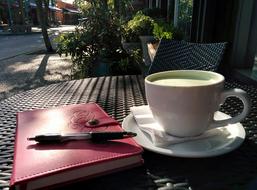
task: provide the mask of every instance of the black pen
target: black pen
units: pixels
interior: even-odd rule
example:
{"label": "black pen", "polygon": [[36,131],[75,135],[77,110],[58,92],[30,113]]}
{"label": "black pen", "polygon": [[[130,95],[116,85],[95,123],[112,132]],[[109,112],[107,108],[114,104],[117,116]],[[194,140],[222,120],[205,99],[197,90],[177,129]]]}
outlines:
{"label": "black pen", "polygon": [[125,131],[121,131],[123,132],[98,132],[70,133],[65,134],[53,133],[45,134],[27,138],[27,140],[32,141],[36,141],[39,143],[59,143],[67,141],[82,140],[90,140],[96,142],[100,142],[109,140],[122,139],[130,137],[133,137],[137,135],[136,133]]}

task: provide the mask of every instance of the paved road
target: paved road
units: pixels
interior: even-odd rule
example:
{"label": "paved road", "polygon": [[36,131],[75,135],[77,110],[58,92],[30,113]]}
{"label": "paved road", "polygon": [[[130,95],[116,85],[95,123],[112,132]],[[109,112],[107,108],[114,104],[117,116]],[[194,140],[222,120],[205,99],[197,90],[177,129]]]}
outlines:
{"label": "paved road", "polygon": [[32,51],[36,51],[42,49],[44,46],[41,34],[34,34],[32,35],[27,35],[7,36],[0,36],[0,60],[6,59],[18,55],[28,52]]}
{"label": "paved road", "polygon": [[[41,33],[37,33],[39,34],[18,35],[14,35],[4,36],[0,35],[0,61],[9,58],[22,54],[26,53],[40,50],[45,48],[42,35]],[[62,27],[48,29],[50,34],[51,32],[51,39],[52,39],[57,35],[62,32],[65,32],[74,30],[75,26],[60,26]],[[34,31],[40,32],[40,28],[34,28]],[[53,46],[55,46],[54,42],[52,42]]]}

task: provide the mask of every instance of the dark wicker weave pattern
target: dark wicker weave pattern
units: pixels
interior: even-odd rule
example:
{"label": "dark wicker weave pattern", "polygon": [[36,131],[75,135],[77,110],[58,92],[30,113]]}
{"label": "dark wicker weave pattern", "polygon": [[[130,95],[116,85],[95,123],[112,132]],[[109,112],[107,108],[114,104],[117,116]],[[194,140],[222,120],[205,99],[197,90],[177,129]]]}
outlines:
{"label": "dark wicker weave pattern", "polygon": [[[189,159],[170,157],[157,154],[147,151],[143,154],[145,164],[141,167],[97,178],[74,185],[71,185],[66,189],[156,189],[162,185],[157,179],[165,180],[166,177],[177,186],[183,186],[187,189],[236,189],[243,188],[254,180],[257,175],[257,103],[256,99],[257,95],[257,90],[253,87],[238,84],[234,82],[225,84],[227,88],[239,87],[247,91],[251,97],[253,103],[253,107],[251,113],[242,123],[247,132],[247,138],[242,146],[236,150],[228,154],[217,157],[200,159]],[[3,101],[0,104],[0,189],[8,189],[10,176],[12,169],[13,151],[16,122],[16,112],[30,109],[54,107],[56,106],[89,102],[91,101],[96,102],[100,105],[111,115],[121,122],[125,116],[129,114],[129,108],[132,106],[137,106],[146,104],[144,93],[143,77],[139,76],[120,76],[118,77],[107,77],[95,78],[66,82],[55,84],[21,93]],[[242,110],[242,103],[235,98],[229,98],[220,110],[233,116]]]}
{"label": "dark wicker weave pattern", "polygon": [[212,43],[206,44],[202,43],[191,43],[182,41],[166,40],[161,40],[155,56],[153,61],[149,69],[148,74],[152,74],[152,73],[170,70],[188,70],[190,69],[199,70],[216,71],[222,59],[225,49],[226,43]]}

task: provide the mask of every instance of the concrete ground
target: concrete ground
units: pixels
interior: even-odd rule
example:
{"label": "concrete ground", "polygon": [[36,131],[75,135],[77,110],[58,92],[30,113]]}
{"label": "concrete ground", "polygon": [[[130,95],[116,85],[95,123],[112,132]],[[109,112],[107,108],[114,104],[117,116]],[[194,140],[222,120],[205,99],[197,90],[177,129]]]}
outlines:
{"label": "concrete ground", "polygon": [[20,92],[46,85],[63,81],[70,80],[71,72],[71,67],[72,63],[69,57],[61,57],[56,54],[50,54],[35,52],[36,53],[26,54],[20,55],[6,60],[0,61],[0,101],[13,95]]}
{"label": "concrete ground", "polygon": [[[50,54],[45,51],[45,47],[42,38],[41,34],[28,34],[26,35],[4,35],[0,36],[0,101],[11,96],[20,92],[50,84],[68,80],[72,79],[71,78],[71,67],[72,63],[70,57],[61,56],[61,57],[57,54]],[[64,32],[68,32],[74,30],[75,26],[62,26],[60,27],[51,29],[51,33],[56,36],[60,33]],[[52,41],[53,47],[55,47],[55,45]]]}

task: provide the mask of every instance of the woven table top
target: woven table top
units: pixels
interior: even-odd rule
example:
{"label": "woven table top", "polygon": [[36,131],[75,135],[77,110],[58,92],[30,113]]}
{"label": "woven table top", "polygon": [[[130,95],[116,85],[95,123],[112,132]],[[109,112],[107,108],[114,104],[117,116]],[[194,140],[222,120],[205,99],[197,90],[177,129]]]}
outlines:
{"label": "woven table top", "polygon": [[[227,82],[225,88],[240,88],[247,91],[252,101],[252,106],[251,113],[241,122],[245,129],[247,134],[245,141],[239,148],[232,152],[221,156],[209,158],[193,158],[195,159],[173,157],[157,154],[146,150],[143,154],[145,164],[140,167],[100,177],[77,184],[70,185],[67,189],[159,189],[167,189],[165,185],[166,181],[171,182],[173,187],[169,189],[244,189],[252,187],[257,189],[257,103],[257,90],[255,87],[241,84],[234,82]],[[129,108],[132,106],[147,105],[144,92],[144,82],[142,76],[119,76],[92,78],[71,81],[54,84],[24,92],[13,96],[0,102],[0,189],[9,189],[9,180],[11,175],[12,169],[14,142],[16,123],[16,113],[21,111],[42,108],[48,108],[63,105],[91,102],[96,102],[109,114],[121,122],[130,112]],[[220,110],[221,111],[232,116],[236,115],[242,110],[243,104],[236,98],[228,98]]]}

